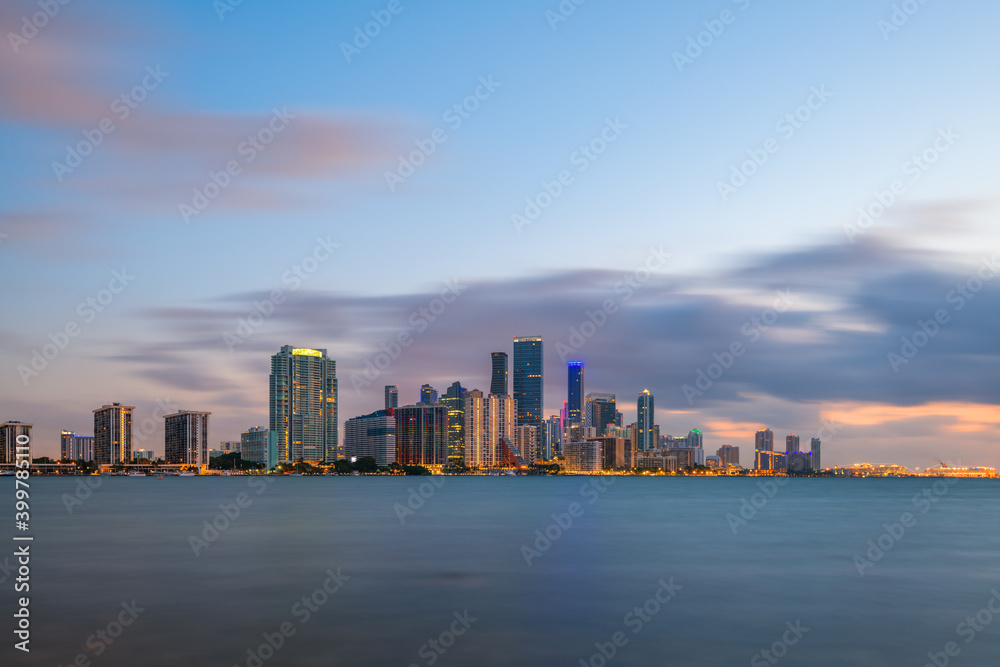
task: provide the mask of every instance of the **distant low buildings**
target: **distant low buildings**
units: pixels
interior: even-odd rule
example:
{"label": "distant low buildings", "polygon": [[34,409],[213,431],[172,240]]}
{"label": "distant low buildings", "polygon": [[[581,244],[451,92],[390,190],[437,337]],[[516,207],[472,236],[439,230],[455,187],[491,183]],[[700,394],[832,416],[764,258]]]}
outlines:
{"label": "distant low buildings", "polygon": [[728,444],[724,444],[717,450],[716,455],[719,459],[723,467],[732,465],[735,466],[740,466],[740,447]]}
{"label": "distant low buildings", "polygon": [[241,434],[241,459],[261,464],[265,470],[270,470],[276,467],[278,462],[278,435],[275,431],[267,429],[261,426],[256,426]]}
{"label": "distant low buildings", "polygon": [[379,410],[370,414],[348,419],[344,427],[344,455],[348,460],[369,457],[375,458],[380,466],[389,466],[397,461],[396,418],[392,415],[401,408],[385,410]]}
{"label": "distant low buildings", "polygon": [[582,473],[595,473],[603,470],[603,452],[602,443],[596,440],[573,441],[564,444],[564,467],[567,472]]}
{"label": "distant low buildings", "polygon": [[60,460],[73,461],[81,460],[90,462],[94,460],[94,436],[79,435],[71,431],[61,431],[60,446]]}
{"label": "distant low buildings", "polygon": [[635,467],[646,470],[661,470],[667,472],[677,472],[679,468],[679,462],[675,456],[665,456],[653,453],[641,453],[637,453]]}

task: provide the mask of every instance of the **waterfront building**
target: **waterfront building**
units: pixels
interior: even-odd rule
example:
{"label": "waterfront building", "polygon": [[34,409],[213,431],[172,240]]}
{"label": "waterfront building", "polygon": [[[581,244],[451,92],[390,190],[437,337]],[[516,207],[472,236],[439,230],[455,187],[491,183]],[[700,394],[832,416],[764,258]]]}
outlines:
{"label": "waterfront building", "polygon": [[296,348],[284,345],[271,359],[271,371],[269,379],[269,429],[278,432],[278,456],[281,461],[318,463],[324,461],[332,461],[338,459],[338,388],[336,374],[336,362],[328,357],[326,349]]}

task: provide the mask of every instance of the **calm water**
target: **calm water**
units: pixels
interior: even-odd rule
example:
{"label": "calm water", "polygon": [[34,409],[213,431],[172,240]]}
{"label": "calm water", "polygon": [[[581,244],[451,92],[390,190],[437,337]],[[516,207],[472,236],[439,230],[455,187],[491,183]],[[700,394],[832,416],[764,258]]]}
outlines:
{"label": "calm water", "polygon": [[[33,479],[32,652],[28,658],[4,645],[2,665],[69,665],[82,653],[92,665],[298,665],[557,665],[604,664],[595,643],[615,652],[608,665],[767,665],[761,650],[775,650],[782,665],[923,665],[953,641],[959,652],[948,664],[978,667],[1000,661],[1000,616],[972,629],[958,624],[984,609],[1000,583],[1000,483],[967,479],[935,492],[927,480],[791,480],[768,500],[752,479],[617,479],[601,492],[586,478],[437,478],[439,489],[424,478],[303,478],[250,482],[248,478],[107,478],[69,514],[63,496],[77,491],[77,479]],[[889,550],[860,576],[856,560],[906,511],[915,516]],[[196,556],[189,539],[245,492],[240,515]],[[536,530],[544,531],[576,502],[570,527],[548,529],[557,538],[526,558],[521,545],[536,546]],[[262,661],[247,655],[284,624],[290,633],[276,653],[264,648]],[[402,523],[397,512],[421,485],[429,499]],[[745,499],[764,506],[744,525],[729,526]],[[342,585],[333,595],[321,591],[329,571],[340,570]],[[2,583],[4,609],[12,609],[11,579]],[[912,499],[924,489],[939,502],[916,505]],[[121,634],[108,645],[95,638],[98,630]],[[134,600],[139,608],[134,622],[121,605]],[[316,594],[307,620],[301,599]],[[672,581],[674,598],[658,584]],[[800,640],[785,623],[803,628]],[[2,634],[11,637],[8,611]],[[118,628],[119,615],[132,624]]]}

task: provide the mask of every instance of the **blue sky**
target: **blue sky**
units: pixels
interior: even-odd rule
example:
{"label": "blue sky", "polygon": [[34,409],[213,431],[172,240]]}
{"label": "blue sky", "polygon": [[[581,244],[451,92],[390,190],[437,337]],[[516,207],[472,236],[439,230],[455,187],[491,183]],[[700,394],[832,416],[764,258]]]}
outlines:
{"label": "blue sky", "polygon": [[[923,315],[905,308],[917,299],[933,312],[951,278],[962,279],[999,245],[994,157],[998,151],[995,27],[1000,8],[988,2],[925,3],[894,32],[884,32],[895,10],[892,2],[585,3],[552,27],[559,2],[476,3],[400,1],[400,10],[349,63],[342,50],[389,2],[242,3],[222,15],[206,1],[68,3],[25,43],[10,39],[39,8],[31,2],[8,3],[0,13],[7,42],[0,49],[0,137],[7,149],[0,216],[0,264],[7,318],[0,324],[1,417],[35,421],[46,444],[64,427],[87,432],[90,409],[110,400],[137,403],[148,417],[157,398],[169,397],[192,409],[214,409],[213,438],[228,439],[266,419],[266,357],[284,343],[330,348],[346,379],[450,279],[472,286],[376,383],[400,383],[404,401],[425,381],[485,386],[491,349],[509,349],[513,335],[543,333],[549,344],[546,410],[558,410],[566,378],[554,347],[615,282],[646,261],[650,248],[662,248],[672,259],[620,317],[587,343],[588,390],[617,392],[631,404],[644,386],[654,387],[665,433],[702,426],[709,446],[746,443],[742,423],[806,432],[846,405],[925,407],[935,426],[919,429],[911,416],[843,429],[827,460],[841,464],[869,454],[873,439],[892,460],[915,466],[936,462],[911,454],[914,433],[938,442],[960,433],[976,462],[998,464],[995,421],[954,430],[969,409],[982,416],[995,398],[996,347],[967,359],[968,339],[997,329],[987,308],[998,287],[991,282],[965,313],[981,308],[980,319],[958,319],[904,370],[942,390],[911,396],[891,373],[878,397],[846,380],[887,364],[885,356]],[[777,346],[773,364],[737,381],[702,406],[688,406],[679,387],[713,357],[707,338],[739,339],[740,324],[790,284],[805,292],[795,308],[810,315],[764,343]],[[313,253],[319,237],[339,246],[248,341],[231,354],[222,338],[294,266]],[[24,384],[17,370],[123,267],[137,276],[40,375]],[[233,159],[241,170],[203,212],[186,222],[178,209]],[[884,216],[852,244],[843,230],[896,179],[904,188]],[[847,319],[873,349],[852,367],[826,365]],[[60,182],[52,168],[105,117],[116,127]],[[520,234],[511,219],[565,170],[573,180]],[[717,184],[770,140],[778,147],[739,190],[722,199]],[[766,381],[794,372],[781,366],[795,358],[795,387],[828,373],[841,374],[837,392],[814,396]],[[445,138],[413,173],[390,190],[385,175],[436,132]],[[238,147],[270,123],[274,109],[287,110],[289,124],[250,162]],[[985,370],[981,393],[958,391],[938,374],[962,372],[957,358]],[[124,119],[112,103],[147,78],[148,67],[164,73]],[[378,408],[378,392],[344,392],[342,419]],[[932,147],[943,131],[955,138],[916,179],[904,164]],[[578,149],[598,138],[610,122],[619,129],[602,154],[581,164]],[[458,128],[445,114],[479,88],[482,97]],[[811,98],[814,107],[793,134],[779,128]],[[700,35],[707,47],[681,69],[675,59]],[[687,307],[705,318],[679,321]]]}

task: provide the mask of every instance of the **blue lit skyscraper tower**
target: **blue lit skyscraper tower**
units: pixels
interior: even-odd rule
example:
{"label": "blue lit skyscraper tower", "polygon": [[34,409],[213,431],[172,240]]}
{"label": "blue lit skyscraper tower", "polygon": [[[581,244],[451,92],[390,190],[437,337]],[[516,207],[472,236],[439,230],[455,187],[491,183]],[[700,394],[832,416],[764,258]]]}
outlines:
{"label": "blue lit skyscraper tower", "polygon": [[582,424],[584,420],[584,363],[581,361],[570,361],[568,364],[568,388],[567,421],[570,423]]}

